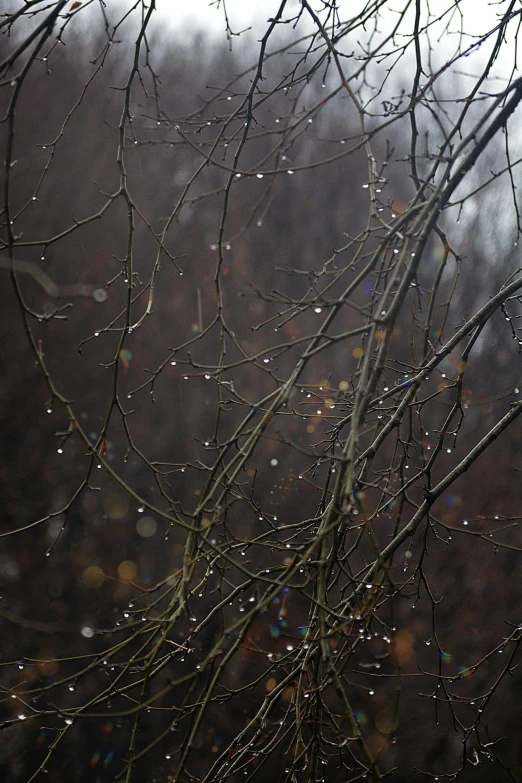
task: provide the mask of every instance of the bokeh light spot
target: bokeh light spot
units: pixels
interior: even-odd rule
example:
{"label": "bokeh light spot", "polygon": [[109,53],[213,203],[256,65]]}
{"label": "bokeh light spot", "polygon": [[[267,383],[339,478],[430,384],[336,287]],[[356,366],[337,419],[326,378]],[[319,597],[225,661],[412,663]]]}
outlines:
{"label": "bokeh light spot", "polygon": [[135,563],[129,560],[123,560],[118,566],[118,575],[121,580],[125,582],[129,582],[134,579],[137,573],[137,567]]}
{"label": "bokeh light spot", "polygon": [[151,517],[147,516],[139,519],[136,525],[136,529],[139,535],[144,538],[148,538],[153,537],[157,530],[157,522]]}
{"label": "bokeh light spot", "polygon": [[98,566],[93,566],[91,565],[86,568],[83,573],[82,577],[84,582],[88,587],[93,588],[98,588],[104,583],[105,577],[103,569]]}

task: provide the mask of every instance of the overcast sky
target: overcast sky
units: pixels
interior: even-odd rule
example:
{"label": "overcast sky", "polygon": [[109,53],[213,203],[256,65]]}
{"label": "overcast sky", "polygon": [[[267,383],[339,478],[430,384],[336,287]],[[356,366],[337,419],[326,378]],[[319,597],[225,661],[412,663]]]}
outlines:
{"label": "overcast sky", "polygon": [[[280,0],[226,0],[226,6],[218,0],[190,0],[186,2],[174,2],[170,0],[157,0],[157,9],[163,14],[177,27],[182,27],[186,24],[199,26],[220,33],[225,31],[224,10],[225,6],[234,32],[250,27],[259,32],[263,29],[267,20],[275,15],[280,5]],[[499,15],[507,10],[509,0],[439,0],[431,5],[432,14],[438,14],[452,6],[459,7],[452,23],[455,30],[458,26],[462,17],[467,31],[475,34],[494,24]],[[362,9],[369,4],[368,0],[339,0],[338,5],[340,16],[352,16],[358,8]],[[285,10],[285,18],[298,12],[301,5],[300,0],[288,0]],[[398,10],[406,5],[407,0],[386,3],[388,8]],[[318,12],[323,4],[317,1],[310,4]],[[424,0],[423,7],[428,7],[428,0]],[[415,3],[410,3],[413,12]]]}
{"label": "overcast sky", "polygon": [[[243,46],[253,46],[266,31],[267,21],[277,13],[281,0],[226,0],[226,4],[219,0],[190,0],[183,2],[168,0],[157,0],[159,15],[167,28],[171,27],[174,34],[181,31],[184,36],[189,29],[203,31],[218,38],[226,36],[225,7],[233,33],[245,32],[239,37]],[[470,46],[480,36],[495,27],[499,18],[508,8],[509,0],[436,0],[435,4],[425,1],[422,5],[424,14],[429,7],[432,14],[442,15],[447,9],[453,9],[453,13],[445,15],[443,24],[432,30],[431,41],[438,55],[445,60],[453,54],[460,28],[464,29]],[[397,20],[397,11],[407,5],[408,0],[388,0],[381,12],[383,23],[381,32],[385,33],[388,19],[390,28]],[[338,4],[340,19],[352,17],[356,11],[369,5],[369,0],[340,0]],[[490,54],[493,36],[489,42],[471,55],[466,61],[466,65],[472,68],[473,60],[482,62]],[[285,10],[285,18],[295,16],[301,7],[301,0],[288,0]],[[503,65],[512,60],[513,46],[506,46],[505,54],[497,63],[497,75],[501,76]],[[415,3],[410,2],[411,9],[406,19],[406,33],[413,29]],[[311,5],[317,12],[324,5],[316,0]],[[301,29],[309,22],[304,14],[299,24]],[[510,26],[516,28],[516,22]]]}

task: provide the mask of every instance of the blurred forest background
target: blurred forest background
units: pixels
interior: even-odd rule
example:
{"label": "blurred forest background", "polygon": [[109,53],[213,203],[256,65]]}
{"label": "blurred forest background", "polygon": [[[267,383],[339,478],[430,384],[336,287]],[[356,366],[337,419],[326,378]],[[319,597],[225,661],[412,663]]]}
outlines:
{"label": "blurred forest background", "polygon": [[[237,35],[223,5],[210,10],[226,33],[221,37],[156,21],[150,3],[12,3],[2,9],[2,216],[0,262],[1,297],[0,618],[0,766],[4,781],[185,781],[294,781],[403,780],[521,781],[520,710],[521,541],[520,424],[514,418],[434,498],[419,527],[395,540],[429,495],[506,415],[516,412],[522,380],[517,140],[521,109],[502,121],[459,185],[429,212],[426,231],[412,228],[441,181],[442,188],[507,103],[517,74],[484,54],[512,43],[521,18],[515,3],[497,3],[495,28],[462,64],[463,52],[480,38],[460,39],[452,56],[434,37],[419,73],[415,42],[430,31],[425,3],[403,3],[409,45],[380,39],[393,27],[378,3],[362,3],[359,17],[344,5],[322,4],[323,28],[305,3],[274,4],[263,30]],[[349,491],[334,482],[358,464]],[[343,85],[338,64],[358,77]],[[390,560],[375,554],[397,541]],[[466,330],[451,349],[441,350],[462,329]],[[496,296],[496,306],[471,321]]]}

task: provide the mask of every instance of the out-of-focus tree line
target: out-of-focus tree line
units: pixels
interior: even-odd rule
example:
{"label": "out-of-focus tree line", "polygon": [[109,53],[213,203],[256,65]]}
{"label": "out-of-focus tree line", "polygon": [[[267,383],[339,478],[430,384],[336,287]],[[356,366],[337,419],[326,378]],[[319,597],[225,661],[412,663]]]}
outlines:
{"label": "out-of-focus tree line", "polygon": [[6,781],[280,781],[431,780],[522,780],[517,724],[521,630],[520,545],[521,276],[517,138],[522,88],[513,59],[521,10],[504,0],[480,35],[453,30],[459,3],[448,0],[434,12],[421,0],[392,11],[385,3],[277,3],[261,32],[237,34],[225,8],[218,4],[228,42],[186,32],[170,40],[156,20],[155,3],[14,2],[1,13],[1,288],[0,701],[0,766]]}

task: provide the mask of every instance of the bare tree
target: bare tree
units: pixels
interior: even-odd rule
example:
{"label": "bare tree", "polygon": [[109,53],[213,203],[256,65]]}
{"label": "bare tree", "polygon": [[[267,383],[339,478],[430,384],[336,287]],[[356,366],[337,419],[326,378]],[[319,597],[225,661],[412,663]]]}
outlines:
{"label": "bare tree", "polygon": [[281,0],[268,10],[263,31],[237,31],[223,0],[216,2],[228,46],[194,33],[190,52],[177,32],[174,47],[154,0],[121,3],[12,0],[2,19],[2,206],[0,252],[4,335],[2,499],[2,729],[8,741],[0,756],[9,780],[64,779],[135,781],[378,781],[393,773],[408,779],[521,780],[522,766],[514,720],[521,635],[517,521],[520,508],[520,395],[521,297],[518,117],[522,91],[516,57],[521,11],[513,0],[501,0],[479,19],[474,3],[370,0],[354,3]]}

